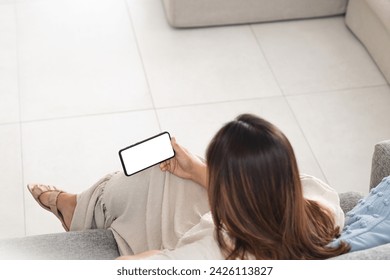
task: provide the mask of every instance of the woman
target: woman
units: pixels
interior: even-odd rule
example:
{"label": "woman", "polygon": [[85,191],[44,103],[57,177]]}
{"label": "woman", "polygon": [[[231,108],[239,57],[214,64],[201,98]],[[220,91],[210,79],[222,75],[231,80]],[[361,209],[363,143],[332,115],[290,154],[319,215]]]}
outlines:
{"label": "woman", "polygon": [[60,218],[66,230],[80,230],[94,228],[108,228],[112,230],[123,258],[176,259],[325,259],[349,252],[349,246],[342,242],[336,246],[328,246],[331,241],[338,236],[344,223],[344,216],[339,204],[337,193],[319,180],[309,176],[300,176],[292,147],[283,133],[269,122],[253,115],[244,114],[222,127],[209,144],[205,163],[172,140],[172,144],[176,154],[174,158],[161,164],[159,168],[152,168],[130,177],[118,172],[107,176],[85,192],[76,196],[43,185],[30,185],[29,189],[40,204]]}

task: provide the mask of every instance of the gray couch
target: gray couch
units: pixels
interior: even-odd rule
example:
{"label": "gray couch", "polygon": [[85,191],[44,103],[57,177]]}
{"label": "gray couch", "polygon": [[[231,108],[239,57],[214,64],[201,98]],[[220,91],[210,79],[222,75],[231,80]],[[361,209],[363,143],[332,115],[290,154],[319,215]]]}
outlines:
{"label": "gray couch", "polygon": [[[59,260],[64,259],[78,260],[85,259],[113,259],[120,256],[112,232],[108,230],[88,230],[90,231],[58,233],[2,240],[0,242],[0,259],[55,259]],[[380,182],[382,178],[390,175],[390,140],[376,144],[373,156],[370,188],[374,187]],[[380,246],[362,251],[352,252],[332,259],[390,259],[390,243]],[[346,213],[355,206],[358,200],[362,198],[362,194],[354,192],[340,193],[341,206]]]}
{"label": "gray couch", "polygon": [[345,15],[346,20],[346,24],[367,49],[370,54],[389,83],[390,83],[390,0],[162,0],[168,22],[172,26],[177,28],[190,27],[201,27],[221,25],[243,24],[296,19],[313,18],[328,16]]}

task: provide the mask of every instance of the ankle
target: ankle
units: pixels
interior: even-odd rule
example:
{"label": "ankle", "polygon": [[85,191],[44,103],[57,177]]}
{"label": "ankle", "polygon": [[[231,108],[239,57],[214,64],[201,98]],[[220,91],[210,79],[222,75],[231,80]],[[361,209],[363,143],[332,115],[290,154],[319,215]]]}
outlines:
{"label": "ankle", "polygon": [[74,210],[75,207],[77,203],[76,199],[76,195],[67,193],[60,193],[57,199],[57,207],[60,212],[61,212],[72,209]]}

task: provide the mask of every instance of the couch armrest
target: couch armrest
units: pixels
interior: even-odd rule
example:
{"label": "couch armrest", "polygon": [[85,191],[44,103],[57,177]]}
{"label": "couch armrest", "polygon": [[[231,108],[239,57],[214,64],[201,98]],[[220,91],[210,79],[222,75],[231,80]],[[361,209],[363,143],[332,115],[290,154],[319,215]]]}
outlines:
{"label": "couch armrest", "polygon": [[371,174],[370,185],[369,187],[370,189],[378,185],[383,178],[389,176],[390,174],[390,140],[386,140],[378,143],[375,146],[372,162]]}

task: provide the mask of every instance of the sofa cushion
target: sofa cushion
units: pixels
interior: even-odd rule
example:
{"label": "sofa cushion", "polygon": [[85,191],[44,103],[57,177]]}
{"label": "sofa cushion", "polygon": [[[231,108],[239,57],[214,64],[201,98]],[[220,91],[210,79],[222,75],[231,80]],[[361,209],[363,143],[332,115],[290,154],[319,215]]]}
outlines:
{"label": "sofa cushion", "polygon": [[340,200],[340,206],[342,209],[344,213],[346,213],[350,211],[355,207],[359,200],[363,198],[363,194],[359,192],[351,192],[353,191],[349,192],[341,193],[339,194]]}
{"label": "sofa cushion", "polygon": [[32,260],[36,259],[43,260],[94,260],[107,259],[109,260],[117,258],[119,254],[116,242],[111,231],[102,229],[68,232],[39,235],[0,240],[0,259],[5,260],[17,260],[21,259],[28,260]]}
{"label": "sofa cushion", "polygon": [[389,83],[390,83],[390,16],[390,1],[386,0],[350,0],[348,5],[346,17],[346,24],[351,30],[360,40],[367,49]]}
{"label": "sofa cushion", "polygon": [[358,251],[353,252],[345,254],[332,258],[330,259],[335,260],[390,260],[390,244],[385,244],[383,245],[377,246],[366,250]]}
{"label": "sofa cushion", "polygon": [[344,14],[346,9],[347,0],[163,0],[168,21],[173,27],[192,27],[246,23],[305,18]]}

